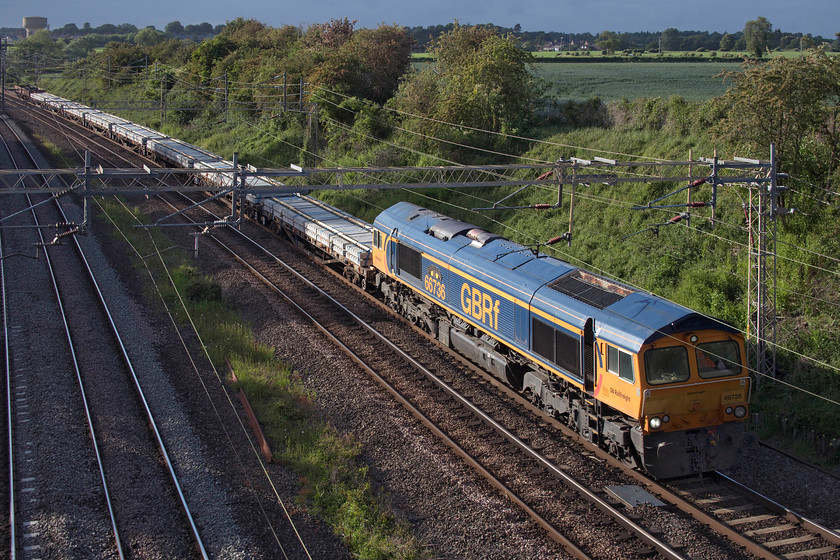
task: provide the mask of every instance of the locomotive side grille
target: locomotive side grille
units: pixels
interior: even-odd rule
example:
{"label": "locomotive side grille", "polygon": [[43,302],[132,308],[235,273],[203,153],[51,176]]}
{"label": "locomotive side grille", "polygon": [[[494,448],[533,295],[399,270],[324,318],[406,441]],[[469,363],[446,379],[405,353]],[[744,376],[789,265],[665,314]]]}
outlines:
{"label": "locomotive side grille", "polygon": [[603,309],[619,301],[632,292],[632,290],[591,274],[585,273],[579,270],[575,270],[549,284],[548,287],[598,309]]}
{"label": "locomotive side grille", "polygon": [[422,266],[421,253],[412,248],[401,243],[397,246],[398,250],[398,261],[397,265],[400,271],[419,279],[422,277]]}

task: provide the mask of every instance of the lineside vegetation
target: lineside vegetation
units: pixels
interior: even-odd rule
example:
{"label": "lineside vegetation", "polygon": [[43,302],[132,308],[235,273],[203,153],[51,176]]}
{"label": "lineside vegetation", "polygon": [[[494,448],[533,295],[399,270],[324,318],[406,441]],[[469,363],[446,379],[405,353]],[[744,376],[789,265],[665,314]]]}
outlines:
{"label": "lineside vegetation", "polygon": [[[517,47],[517,38],[482,27],[454,26],[431,43],[436,66],[410,69],[412,43],[402,28],[391,26],[359,31],[346,19],[304,28],[272,28],[249,19],[230,22],[220,34],[197,45],[167,41],[153,47],[112,45],[41,84],[56,93],[89,103],[119,100],[122,105],[151,106],[154,110],[113,111],[224,155],[237,151],[241,160],[261,167],[310,166],[393,166],[555,161],[560,158],[601,156],[623,160],[737,156],[767,159],[771,142],[778,147],[780,169],[790,175],[783,205],[798,210],[778,221],[779,381],[761,379],[752,409],[760,414],[765,436],[785,437],[780,424],[814,431],[812,451],[837,461],[840,429],[840,293],[835,289],[840,272],[839,157],[840,61],[821,48],[794,58],[754,59],[736,72],[724,72],[726,92],[703,100],[662,94],[606,101],[599,98],[546,102],[548,85],[533,73],[534,57]],[[638,185],[619,188],[601,185],[581,187],[576,202],[573,247],[553,250],[559,256],[746,328],[746,284],[749,244],[744,217],[745,192],[734,185],[721,190],[714,223],[708,213],[697,213],[690,226],[626,237],[673,215],[629,210],[683,185]],[[397,198],[410,200],[531,244],[557,236],[569,227],[566,208],[539,215],[525,211],[472,212],[512,193],[501,189],[460,190],[454,187],[429,191],[362,191],[324,194],[328,200],[368,220]],[[519,205],[552,202],[556,193],[531,188],[510,201]],[[145,55],[152,62],[146,67],[131,64]],[[555,81],[554,90],[565,87],[562,74]],[[701,189],[695,195],[701,199],[710,195]]]}

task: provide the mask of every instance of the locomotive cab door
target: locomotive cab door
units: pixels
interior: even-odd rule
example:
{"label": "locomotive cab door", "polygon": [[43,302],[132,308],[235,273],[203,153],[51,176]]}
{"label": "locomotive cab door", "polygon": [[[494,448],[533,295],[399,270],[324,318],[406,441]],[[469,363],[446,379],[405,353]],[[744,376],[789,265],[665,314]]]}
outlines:
{"label": "locomotive cab door", "polygon": [[388,269],[392,274],[398,275],[397,264],[398,260],[397,258],[398,242],[396,238],[398,232],[398,228],[393,228],[386,242],[387,262]]}
{"label": "locomotive cab door", "polygon": [[584,326],[583,341],[583,360],[584,388],[586,393],[590,396],[594,396],[595,389],[597,385],[596,372],[597,372],[595,360],[596,359],[594,346],[595,342],[594,329],[594,319],[588,318]]}

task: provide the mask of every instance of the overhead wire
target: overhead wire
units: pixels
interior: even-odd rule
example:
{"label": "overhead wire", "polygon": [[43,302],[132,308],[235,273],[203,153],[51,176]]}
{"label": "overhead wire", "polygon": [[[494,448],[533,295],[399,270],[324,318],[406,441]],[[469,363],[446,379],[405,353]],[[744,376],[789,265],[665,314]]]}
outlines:
{"label": "overhead wire", "polygon": [[[840,402],[816,394],[805,388],[796,386],[764,373],[754,368],[748,367],[749,371],[757,376],[763,377],[773,381],[777,381],[785,385],[810,395],[815,396],[831,404],[840,406]],[[590,270],[595,270],[605,277],[614,279],[638,290],[653,293],[631,283],[618,278],[590,263],[571,257]],[[814,359],[794,350],[775,344],[776,347],[786,350],[799,357],[810,361],[825,368],[840,372],[840,368],[819,360]],[[465,211],[470,210],[448,201],[443,201],[409,190],[414,194],[445,205]],[[527,238],[537,242],[533,237],[496,220],[491,220],[506,229],[510,229]],[[627,320],[652,329],[651,325],[645,325],[630,316],[622,316]],[[717,319],[701,312],[696,312],[706,318],[717,321]],[[553,246],[546,249],[564,253]],[[772,344],[772,341],[764,340],[765,343]],[[744,331],[740,330],[741,334],[746,335]]]}
{"label": "overhead wire", "polygon": [[[799,260],[783,255],[776,255],[777,258],[790,261],[803,266],[814,268],[827,273],[835,275],[840,274],[840,272],[833,271]],[[328,119],[330,120],[342,128],[372,140],[383,142],[390,146],[401,147],[394,143],[382,140],[353,129],[353,128],[332,119]],[[698,232],[705,235],[709,235],[725,242],[741,246],[743,248],[750,248],[745,244],[736,242],[736,241],[722,237],[700,229],[694,228]],[[437,158],[448,163],[457,165],[457,163],[443,158]],[[512,154],[502,154],[506,157],[517,157]],[[407,150],[417,153],[419,152],[411,148]],[[342,109],[350,111],[352,110],[346,107],[341,107]],[[458,128],[459,125],[448,123]],[[331,92],[337,95],[343,95],[336,92]],[[655,209],[653,210],[668,211],[663,209]],[[327,99],[327,101],[335,105],[335,103]],[[820,255],[828,258],[832,258],[826,255]],[[461,146],[466,146],[461,144],[452,143]],[[539,186],[543,188],[548,188],[544,186]],[[628,202],[628,205],[633,204]],[[423,154],[423,152],[418,153]],[[793,247],[797,246],[791,245]]]}
{"label": "overhead wire", "polygon": [[[387,106],[383,108],[400,115],[436,123],[497,136],[518,140],[578,150],[625,157],[629,157],[637,159],[648,159],[653,162],[658,161],[668,161],[655,158],[603,150],[583,146],[579,146],[526,137],[497,131],[493,131],[445,121],[422,115],[413,114]],[[331,90],[326,90],[331,93],[349,99],[353,97]]]}
{"label": "overhead wire", "polygon": [[[541,143],[549,145],[567,148],[585,150],[604,154],[634,157],[638,159],[649,159],[653,162],[660,161],[655,158],[646,158],[643,156],[635,156],[618,152],[614,152],[589,148],[561,143],[524,137],[469,127],[437,120],[392,109],[388,109],[405,116],[424,119],[455,127],[468,129],[492,134],[496,134],[522,140]],[[390,146],[409,151],[419,155],[423,155],[429,157],[435,157],[443,162],[448,160],[410,148],[370,136],[367,137],[378,142],[382,142]],[[431,200],[435,200],[439,203],[449,204],[454,207],[459,207],[453,204],[434,199],[425,195],[421,195],[410,189],[405,189],[416,196],[424,197]],[[357,134],[361,133],[342,123],[333,120],[334,123],[343,128]],[[494,219],[489,218],[485,215],[485,218],[507,229],[514,229]],[[505,157],[518,157],[517,155],[491,151],[496,155],[501,155]],[[452,144],[471,149],[477,149],[468,145],[453,143]],[[813,266],[808,263],[794,260],[792,261],[805,266]],[[588,267],[597,270],[599,269],[590,263],[583,263]],[[734,241],[718,236],[714,236],[730,243],[735,243]],[[427,135],[426,138],[439,141],[446,142],[446,140],[438,139]],[[703,230],[696,230],[705,235],[710,235],[710,232]],[[835,272],[817,267],[821,270],[832,274],[836,274]],[[612,276],[601,270],[600,273],[608,277]],[[472,210],[461,207],[462,211],[472,212]],[[369,201],[360,199],[363,203],[371,204]],[[401,128],[399,129],[408,132],[415,133],[415,131],[410,131]],[[325,101],[336,105],[334,102],[325,99]],[[830,364],[821,364],[827,367],[831,368]],[[339,95],[344,95],[337,92],[330,92]],[[449,161],[449,162],[457,166],[457,163]],[[551,250],[558,250],[552,246]],[[517,233],[524,235],[523,231]],[[573,258],[570,254],[565,256]],[[791,349],[785,349],[794,353]],[[597,201],[596,196],[592,199]],[[746,245],[740,244],[743,248]],[[800,356],[807,359],[807,356]],[[341,107],[346,110],[349,108]],[[425,136],[419,133],[420,136]]]}
{"label": "overhead wire", "polygon": [[[635,156],[631,154],[595,149],[550,141],[530,138],[471,127],[453,123],[449,123],[428,117],[409,113],[388,107],[384,108],[404,116],[421,119],[462,129],[471,130],[489,134],[493,134],[530,142],[539,143],[560,147],[578,150],[584,150],[596,153],[629,157],[633,157],[639,159],[648,159],[652,161],[661,161],[656,158],[647,158],[644,156]],[[520,158],[520,156],[491,150],[484,149],[430,136],[398,126],[395,129],[431,140],[442,142],[455,146],[501,156],[508,158]],[[415,153],[433,157],[446,162],[457,165],[457,163],[429,154],[425,154],[415,149],[402,146],[367,135],[363,135],[373,140],[379,142]],[[738,245],[742,247],[747,247],[745,244],[713,234],[710,232],[696,228],[691,228],[703,235],[711,235],[720,240]],[[782,255],[780,258],[789,260],[801,265],[813,267],[830,274],[837,274],[836,272]],[[360,132],[344,124],[333,120],[333,122],[344,129],[360,135]],[[406,189],[416,196],[420,196],[440,203],[444,202],[416,192],[410,189]],[[338,105],[331,100],[321,97],[322,101],[329,103],[344,110],[351,110],[347,107]],[[781,242],[793,248],[802,249],[818,256],[821,254],[797,246],[786,242]],[[601,196],[600,201],[604,202],[609,200],[608,204],[615,205],[616,201]],[[444,203],[460,209],[467,212],[471,212],[472,210],[449,203]],[[493,222],[504,227],[506,229],[512,229],[497,220],[488,218]],[[328,90],[330,93],[347,98],[351,97],[337,92]],[[591,200],[598,201],[599,197],[590,195]],[[831,365],[823,363],[822,366],[831,368]],[[591,263],[583,263],[592,268],[594,268]],[[605,273],[605,270],[600,272],[609,277],[610,275]],[[576,195],[585,197],[579,191]],[[820,255],[832,259],[829,255]],[[726,224],[732,227],[738,227],[731,224]],[[743,232],[747,228],[740,227]],[[789,349],[785,349],[794,353],[796,352]],[[541,163],[551,163],[549,162],[541,161]],[[837,194],[830,191],[828,192],[831,194]],[[808,358],[800,354],[802,358]],[[543,186],[539,187],[548,188]]]}

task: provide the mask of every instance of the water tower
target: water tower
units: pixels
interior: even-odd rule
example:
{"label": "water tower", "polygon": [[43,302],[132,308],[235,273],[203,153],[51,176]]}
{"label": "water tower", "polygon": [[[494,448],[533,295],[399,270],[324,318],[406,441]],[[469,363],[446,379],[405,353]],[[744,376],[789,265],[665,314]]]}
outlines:
{"label": "water tower", "polygon": [[23,27],[26,31],[26,37],[29,37],[33,33],[39,30],[48,28],[47,19],[46,17],[23,17]]}

